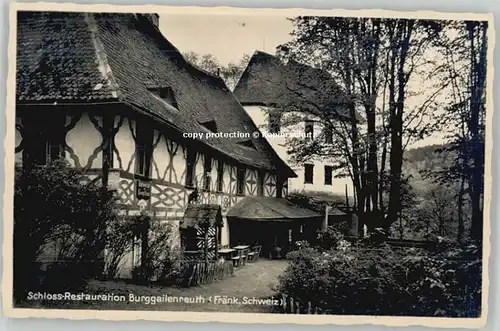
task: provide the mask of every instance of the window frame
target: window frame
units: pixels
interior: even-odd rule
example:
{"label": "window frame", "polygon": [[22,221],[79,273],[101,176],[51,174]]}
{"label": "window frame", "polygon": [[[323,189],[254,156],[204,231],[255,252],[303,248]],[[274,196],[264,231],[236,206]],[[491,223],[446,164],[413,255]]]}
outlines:
{"label": "window frame", "polygon": [[258,172],[257,195],[260,196],[264,196],[265,177],[265,173],[264,171],[260,171]]}
{"label": "window frame", "polygon": [[218,161],[217,166],[217,192],[223,192],[223,182],[224,168],[224,164],[222,161]]}
{"label": "window frame", "polygon": [[324,185],[333,185],[333,167],[329,165],[325,165],[324,168]]}
{"label": "window frame", "polygon": [[[314,182],[314,164],[304,164],[304,184],[313,184]],[[308,176],[308,169],[310,169],[310,176]],[[310,180],[308,180],[308,177],[310,177]]]}
{"label": "window frame", "polygon": [[[34,165],[41,166],[49,164],[64,157],[66,114],[58,111],[51,114],[44,114],[42,117],[40,113],[25,115],[22,119],[25,125],[28,136],[26,140],[27,145],[22,154],[26,153],[25,159]],[[44,125],[41,123],[52,123],[49,125]],[[52,151],[57,150],[55,154]]]}
{"label": "window frame", "polygon": [[213,165],[213,161],[211,157],[206,155],[204,157],[204,166],[203,164],[204,171],[203,176],[204,174],[203,188],[205,191],[209,191],[211,187],[211,173]]}
{"label": "window frame", "polygon": [[195,187],[194,182],[196,170],[195,168],[197,155],[196,151],[191,148],[187,148],[186,155],[186,171],[185,186],[188,187]]}
{"label": "window frame", "polygon": [[143,177],[150,178],[151,175],[153,147],[153,142],[154,130],[152,126],[144,123],[136,122],[136,163],[135,174]]}
{"label": "window frame", "polygon": [[237,170],[237,181],[236,194],[239,195],[245,195],[245,182],[246,172],[246,168],[242,167],[238,167]]}

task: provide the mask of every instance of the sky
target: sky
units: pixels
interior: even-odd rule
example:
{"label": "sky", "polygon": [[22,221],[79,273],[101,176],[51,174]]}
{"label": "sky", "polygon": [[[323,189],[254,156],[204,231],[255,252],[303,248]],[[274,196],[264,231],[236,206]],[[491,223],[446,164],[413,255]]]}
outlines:
{"label": "sky", "polygon": [[180,14],[170,15],[162,14],[160,18],[160,29],[164,36],[182,52],[195,52],[201,55],[211,54],[218,58],[222,65],[226,65],[230,62],[237,62],[246,54],[251,55],[257,50],[274,54],[276,46],[291,40],[292,24],[285,17],[248,15],[244,16],[238,15],[191,15]]}
{"label": "sky", "polygon": [[[276,47],[293,39],[290,34],[293,30],[293,25],[285,16],[277,15],[259,15],[250,13],[248,15],[192,13],[188,14],[179,13],[171,14],[160,14],[159,26],[162,33],[167,39],[183,53],[194,52],[200,55],[211,54],[215,56],[223,66],[231,62],[239,62],[245,54],[251,55],[257,50],[274,54]],[[407,146],[410,148],[443,143],[443,134],[435,134],[432,136]],[[426,82],[416,82],[421,87]],[[411,100],[412,104],[416,101]]]}

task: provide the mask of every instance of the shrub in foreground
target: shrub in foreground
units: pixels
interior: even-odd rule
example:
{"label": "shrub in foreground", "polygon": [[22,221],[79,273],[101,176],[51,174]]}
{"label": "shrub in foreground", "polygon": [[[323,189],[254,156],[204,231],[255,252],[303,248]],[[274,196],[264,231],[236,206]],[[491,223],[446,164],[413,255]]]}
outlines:
{"label": "shrub in foreground", "polygon": [[431,252],[419,249],[392,249],[387,246],[348,248],[338,246],[328,250],[323,250],[302,244],[299,249],[290,253],[288,257],[292,262],[280,278],[277,290],[305,306],[310,302],[312,307],[317,307],[323,311],[332,314],[357,314],[423,316],[475,317],[480,315],[481,287],[481,260],[476,246],[466,246]]}
{"label": "shrub in foreground", "polygon": [[67,167],[63,162],[55,162],[50,165],[16,169],[14,205],[14,294],[16,301],[26,299],[26,291],[45,290],[60,290],[81,288],[87,279],[95,276],[102,272],[103,263],[101,264],[108,234],[107,230],[109,223],[117,220],[113,192],[104,188],[98,183],[89,182],[84,172]]}

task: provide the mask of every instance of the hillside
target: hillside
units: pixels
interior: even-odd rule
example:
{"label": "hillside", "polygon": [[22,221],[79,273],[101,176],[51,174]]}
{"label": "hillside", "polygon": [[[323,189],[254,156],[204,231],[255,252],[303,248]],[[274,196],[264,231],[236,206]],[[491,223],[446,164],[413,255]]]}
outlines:
{"label": "hillside", "polygon": [[453,152],[447,151],[443,151],[441,150],[447,146],[443,145],[430,145],[427,146],[410,149],[405,152],[403,166],[403,172],[405,176],[410,176],[410,182],[413,188],[417,190],[431,183],[431,179],[425,179],[422,175],[423,172],[436,172],[444,170],[452,165],[455,157]]}

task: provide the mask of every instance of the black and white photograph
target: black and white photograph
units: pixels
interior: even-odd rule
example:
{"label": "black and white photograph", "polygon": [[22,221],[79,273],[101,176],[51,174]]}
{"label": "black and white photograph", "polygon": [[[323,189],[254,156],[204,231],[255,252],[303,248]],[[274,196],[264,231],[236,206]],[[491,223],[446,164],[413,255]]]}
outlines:
{"label": "black and white photograph", "polygon": [[193,320],[210,312],[211,320],[240,322],[261,320],[285,323],[387,323],[458,326],[484,326],[487,310],[491,175],[492,70],[494,35],[493,15],[375,11],[255,9],[147,6],[143,7],[12,3],[5,163],[3,304],[5,313],[21,317],[104,318],[113,312],[113,319]]}

